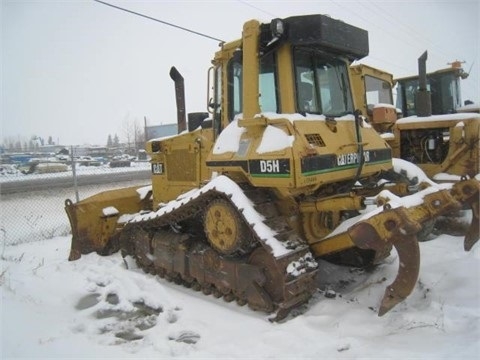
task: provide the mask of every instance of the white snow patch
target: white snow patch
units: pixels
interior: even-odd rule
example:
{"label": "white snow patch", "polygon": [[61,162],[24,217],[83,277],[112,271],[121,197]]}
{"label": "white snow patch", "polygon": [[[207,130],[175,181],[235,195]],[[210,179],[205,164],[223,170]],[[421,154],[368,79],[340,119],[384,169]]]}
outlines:
{"label": "white snow patch", "polygon": [[447,173],[438,173],[433,176],[433,180],[437,181],[446,182],[444,181],[452,182],[456,182],[461,180],[461,176]]}
{"label": "white snow patch", "polygon": [[385,132],[387,133],[383,133],[379,135],[385,140],[394,140],[395,138],[394,134],[390,132]]}
{"label": "white snow patch", "polygon": [[152,190],[152,185],[147,185],[149,186],[146,186],[139,188],[136,190],[139,195],[140,199],[140,200],[144,200]]}
{"label": "white snow patch", "polygon": [[[383,190],[376,196],[372,198],[374,202],[378,202],[376,199],[380,198],[387,200],[387,204],[393,209],[400,207],[408,208],[420,205],[424,202],[424,197],[429,194],[436,192],[440,189],[451,187],[452,184],[449,183],[436,186],[430,186],[414,194],[403,197],[399,197],[388,190]],[[359,215],[348,219],[344,221],[328,235],[325,238],[329,238],[347,231],[352,226],[357,223],[367,219],[384,211],[384,207],[382,206],[371,209],[370,207]]]}
{"label": "white snow patch", "polygon": [[222,154],[230,152],[236,153],[238,151],[241,137],[244,132],[246,132],[246,128],[238,126],[238,115],[236,119],[235,119],[221,132],[216,141],[213,150],[213,154]]}
{"label": "white snow patch", "polygon": [[402,159],[398,158],[392,158],[393,168],[396,173],[403,173],[410,181],[417,177],[418,183],[424,182],[429,184],[433,186],[438,185],[434,181],[430,180],[423,170],[416,165],[412,163]]}
{"label": "white snow patch", "polygon": [[[304,115],[298,113],[288,114],[282,114],[270,112],[264,112],[266,113],[257,114],[256,117],[262,116],[266,118],[271,120],[280,119],[286,119],[293,123],[293,122],[298,121],[318,121],[318,120],[322,121],[326,120],[326,116],[324,115],[311,114],[307,113]],[[355,119],[354,115],[349,114],[339,117],[333,118],[337,121],[354,121]]]}
{"label": "white snow patch", "polygon": [[293,142],[295,138],[293,135],[288,135],[282,130],[272,125],[268,125],[263,134],[261,142],[256,151],[259,154],[283,150],[283,149],[292,147]]}
{"label": "white snow patch", "polygon": [[[174,138],[180,135],[181,135],[185,134],[189,132],[188,130],[185,130],[180,133],[171,135],[169,135],[157,138],[152,139],[147,142],[153,142],[153,141],[157,142],[158,141],[162,141]],[[192,131],[193,132],[197,131],[201,129],[201,127],[198,128]]]}
{"label": "white snow patch", "polygon": [[[480,248],[478,244],[469,252],[463,252],[463,238],[443,235],[432,241],[420,243],[422,257],[419,281],[412,294],[383,317],[378,317],[375,311],[388,283],[393,279],[398,268],[398,258],[394,254],[368,274],[321,261],[322,278],[317,280],[320,289],[304,308],[305,312],[283,323],[270,323],[267,314],[195,292],[143,272],[135,267],[126,268],[119,252],[110,256],[85,255],[77,261],[67,262],[70,243],[69,237],[60,237],[46,241],[7,247],[0,259],[2,304],[2,357],[7,358],[118,358],[259,359],[314,359],[320,355],[329,359],[356,359],[373,357],[396,359],[426,358],[431,359],[476,359],[480,350],[480,290],[478,276],[480,265]],[[148,329],[134,327],[137,319],[128,316],[136,302],[164,310],[155,316],[146,317]],[[130,341],[119,339],[114,334],[134,328],[141,339]],[[89,307],[78,309],[80,299],[93,299]],[[116,306],[107,302],[109,294],[116,294],[119,301]],[[108,314],[109,310],[118,316],[98,318],[97,314]],[[333,300],[323,296],[322,292],[338,294]],[[193,338],[197,343],[180,341],[187,337]],[[225,321],[212,321],[212,319],[229,319]]]}
{"label": "white snow patch", "polygon": [[480,119],[480,114],[472,113],[457,113],[455,114],[433,115],[432,116],[422,117],[415,116],[405,117],[397,120],[397,124],[404,124],[422,122],[445,121],[453,120],[456,121],[471,119]]}
{"label": "white snow patch", "polygon": [[376,104],[375,104],[373,108],[388,108],[395,109],[396,111],[396,107],[394,105],[387,103],[378,103]]}
{"label": "white snow patch", "polygon": [[[246,132],[246,128],[238,126],[238,120],[243,116],[239,113],[235,118],[219,135],[213,148],[213,154],[219,155],[230,152],[237,153],[239,149],[242,134]],[[294,140],[294,136],[290,136],[281,130],[273,126],[269,125],[265,130],[261,143],[257,149],[257,153],[261,154],[275,151],[279,151],[292,146]],[[303,115],[298,113],[290,114],[282,114],[267,112],[266,113],[256,114],[255,118],[263,117],[270,120],[285,119],[293,123],[296,121],[325,121],[326,117],[323,115],[308,114]],[[349,114],[344,116],[333,118],[337,121],[354,121],[355,117]],[[363,127],[372,127],[365,121],[363,121]]]}
{"label": "white snow patch", "polygon": [[111,216],[118,215],[119,213],[118,209],[112,206],[108,206],[110,207],[103,208],[102,211],[103,215],[106,216]]}

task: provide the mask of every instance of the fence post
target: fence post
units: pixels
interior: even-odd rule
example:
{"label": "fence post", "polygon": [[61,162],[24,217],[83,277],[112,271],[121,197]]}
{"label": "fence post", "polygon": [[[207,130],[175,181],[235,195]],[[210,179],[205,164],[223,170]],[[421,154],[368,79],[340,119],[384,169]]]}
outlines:
{"label": "fence post", "polygon": [[70,150],[71,156],[72,171],[73,179],[73,183],[75,194],[76,201],[78,204],[79,200],[79,196],[77,180],[76,169],[76,162],[74,156],[73,146],[71,146],[71,152]]}

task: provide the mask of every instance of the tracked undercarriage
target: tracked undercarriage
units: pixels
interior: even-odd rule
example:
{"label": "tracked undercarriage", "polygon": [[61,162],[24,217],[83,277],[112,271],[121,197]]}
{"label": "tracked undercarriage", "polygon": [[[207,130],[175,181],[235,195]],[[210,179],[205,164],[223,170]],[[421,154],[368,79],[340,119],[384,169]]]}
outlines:
{"label": "tracked undercarriage", "polygon": [[[289,219],[278,211],[273,193],[267,189],[260,189],[246,186],[242,188],[223,175],[201,188],[194,190],[166,204],[156,211],[145,209],[129,214],[112,212],[102,220],[104,227],[112,231],[96,249],[83,247],[79,244],[92,243],[86,229],[79,231],[76,221],[77,215],[87,210],[93,211],[88,200],[84,203],[74,204],[68,200],[66,208],[72,223],[73,234],[71,259],[79,248],[85,253],[95,250],[100,253],[107,254],[121,250],[124,256],[131,255],[145,272],[155,274],[193,289],[243,305],[247,304],[253,309],[276,314],[275,320],[283,319],[291,310],[308,301],[316,289],[314,279],[317,272],[317,264],[311,252],[317,257],[328,252],[329,244],[346,244],[345,249],[363,249],[375,253],[368,261],[386,256],[394,246],[399,256],[401,264],[396,279],[387,288],[378,313],[383,315],[411,293],[418,277],[420,257],[417,236],[426,220],[459,208],[462,204],[471,206],[474,217],[470,231],[466,234],[465,249],[469,250],[478,239],[478,203],[479,183],[474,179],[455,184],[453,188],[437,191],[426,189],[422,204],[407,208],[401,206],[393,209],[389,201],[385,205],[383,211],[356,219],[352,224],[321,239],[308,243],[299,236],[298,229],[291,229]],[[104,213],[107,203],[103,204],[94,198],[92,202]],[[121,203],[116,204],[109,201],[109,208],[120,207]],[[116,230],[104,224],[116,224]]]}
{"label": "tracked undercarriage", "polygon": [[[253,189],[235,196],[242,196],[241,204],[245,207],[241,208],[232,200],[232,194],[206,187],[193,196],[169,203],[165,208],[158,211],[139,214],[131,218],[110,241],[109,247],[111,251],[121,249],[123,256],[130,255],[134,257],[138,265],[148,273],[157,274],[179,284],[231,301],[235,300],[240,304],[248,304],[250,308],[270,313],[277,312],[276,320],[283,318],[291,309],[307,301],[316,289],[314,282],[317,266],[308,247],[287,224],[286,220],[278,212],[265,191]],[[214,232],[216,236],[205,236],[204,225],[207,231]],[[213,244],[212,239],[221,239]],[[225,210],[232,212],[224,214]]]}

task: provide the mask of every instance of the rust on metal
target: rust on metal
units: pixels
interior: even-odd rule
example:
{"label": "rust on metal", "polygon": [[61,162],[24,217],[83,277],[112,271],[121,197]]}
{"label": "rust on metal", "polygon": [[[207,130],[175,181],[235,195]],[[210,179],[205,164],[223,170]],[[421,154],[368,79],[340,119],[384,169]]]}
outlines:
{"label": "rust on metal", "polygon": [[419,247],[416,235],[421,229],[421,225],[409,219],[407,212],[404,208],[391,209],[387,208],[375,217],[358,223],[351,227],[348,232],[355,245],[363,249],[372,249],[379,251],[390,243],[397,251],[399,258],[399,270],[395,279],[391,284],[387,286],[378,312],[379,316],[382,316],[407,297],[413,290],[417,281],[420,267],[420,256]]}
{"label": "rust on metal", "polygon": [[452,194],[458,201],[471,209],[472,213],[472,220],[465,236],[464,243],[464,249],[467,251],[471,250],[472,248],[479,239],[480,233],[479,229],[480,219],[479,212],[480,214],[480,182],[475,179],[469,179],[454,184],[452,190]]}
{"label": "rust on metal", "polygon": [[[202,217],[198,215],[211,204],[227,204],[234,205],[229,197],[214,190],[210,190],[171,212],[137,223],[127,223],[121,232],[119,240],[123,255],[131,255],[145,272],[155,274],[174,282],[216,297],[222,297],[227,301],[235,301],[242,306],[246,304],[254,310],[275,313],[274,321],[279,321],[289,314],[291,310],[308,301],[316,289],[315,281],[316,267],[301,265],[305,258],[311,256],[308,246],[300,245],[283,256],[277,257],[273,256],[271,248],[246,224],[241,224],[240,228],[244,229],[243,238],[255,239],[255,248],[246,254],[241,251],[223,254],[212,248],[202,227],[190,229],[189,233],[177,233],[169,224]],[[278,220],[283,217],[264,206],[265,214],[269,213],[272,217],[265,220],[279,225],[277,237],[283,237],[281,230],[289,231],[285,221]],[[257,191],[247,192],[255,206],[266,199],[257,195]],[[299,273],[293,276],[288,270],[292,263],[297,263]],[[240,212],[236,212],[237,223],[245,220]]]}

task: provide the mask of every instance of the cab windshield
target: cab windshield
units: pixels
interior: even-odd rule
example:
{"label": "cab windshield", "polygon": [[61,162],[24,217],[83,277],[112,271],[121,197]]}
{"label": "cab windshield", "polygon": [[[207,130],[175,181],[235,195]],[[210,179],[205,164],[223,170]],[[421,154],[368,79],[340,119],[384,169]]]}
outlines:
{"label": "cab windshield", "polygon": [[298,48],[294,50],[294,61],[296,85],[297,112],[301,113],[322,114],[328,116],[337,117],[354,112],[348,75],[348,70],[346,62],[332,57],[324,53],[311,49]]}
{"label": "cab windshield", "polygon": [[[457,107],[461,106],[460,79],[452,73],[440,73],[438,74],[427,74],[427,89],[430,93],[432,110],[432,115],[455,113]],[[419,83],[418,76],[410,79],[399,80],[397,90],[397,107],[401,107],[404,116],[413,116],[417,114],[416,109],[416,95],[418,91]]]}

